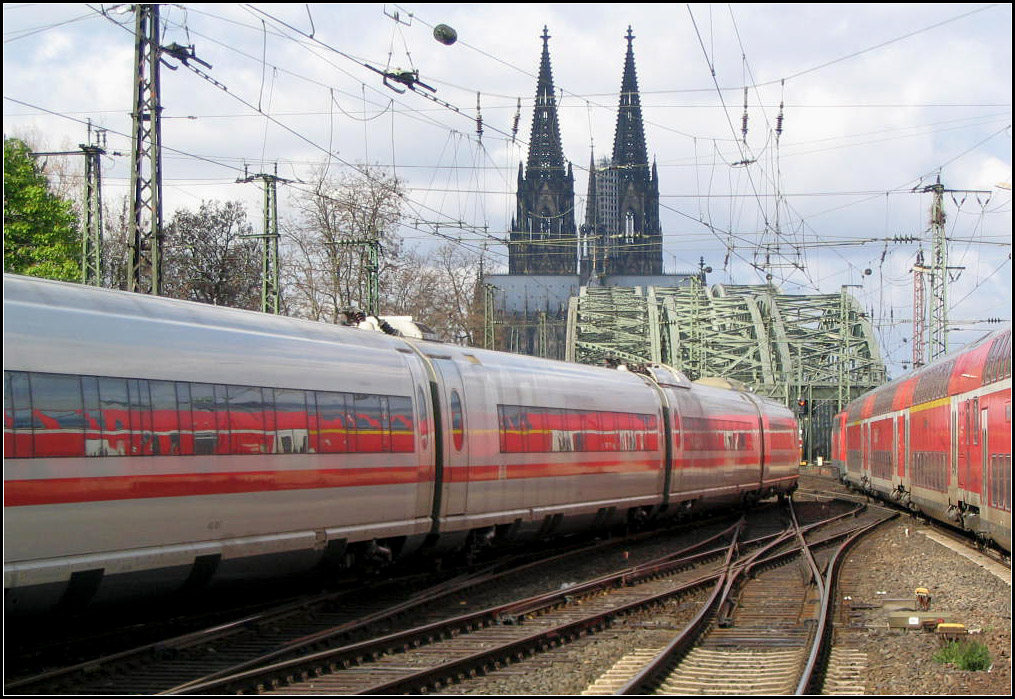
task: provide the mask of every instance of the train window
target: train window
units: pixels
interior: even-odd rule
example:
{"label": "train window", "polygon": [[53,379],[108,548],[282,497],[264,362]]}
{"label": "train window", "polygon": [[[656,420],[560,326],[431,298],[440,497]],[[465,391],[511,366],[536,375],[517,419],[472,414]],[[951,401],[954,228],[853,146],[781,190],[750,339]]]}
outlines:
{"label": "train window", "polygon": [[557,452],[568,452],[575,451],[573,433],[568,427],[568,411],[563,409],[550,408],[545,410],[546,433],[548,440],[548,451]]}
{"label": "train window", "polygon": [[193,423],[193,454],[204,455],[216,453],[217,437],[217,424],[215,396],[213,386],[208,384],[191,384],[191,403]]}
{"label": "train window", "polygon": [[389,451],[390,445],[390,438],[386,425],[387,420],[384,402],[381,396],[366,394],[356,394],[352,396],[351,410],[356,427],[356,446],[355,451],[361,452],[376,453]]}
{"label": "train window", "polygon": [[151,401],[152,428],[154,435],[154,453],[176,455],[180,454],[180,445],[179,414],[176,395],[176,388],[174,383],[165,381],[150,381],[149,386]]}
{"label": "train window", "polygon": [[429,433],[429,413],[427,409],[427,403],[423,388],[419,386],[417,393],[417,398],[419,413],[419,427],[421,437],[426,437]]}
{"label": "train window", "polygon": [[500,448],[501,453],[516,453],[520,451],[519,414],[520,409],[516,406],[499,405],[498,408]]}
{"label": "train window", "polygon": [[530,452],[535,451],[538,446],[538,440],[534,435],[538,425],[539,417],[537,408],[521,408],[519,415],[520,450],[523,452]]}
{"label": "train window", "polygon": [[80,377],[34,373],[29,378],[33,413],[38,422],[34,431],[34,453],[35,457],[54,456],[80,456],[85,454],[83,404]]}
{"label": "train window", "polygon": [[973,402],[971,420],[972,418],[972,442],[974,446],[979,444],[979,435],[981,427],[980,422],[980,418],[979,397],[974,397]]}
{"label": "train window", "polygon": [[266,407],[262,389],[258,387],[235,386],[231,385],[226,387],[229,425],[229,454],[253,454],[270,452],[273,445],[267,438],[265,427],[265,415]]}
{"label": "train window", "polygon": [[919,404],[947,396],[947,388],[954,364],[954,360],[950,360],[932,367],[919,377],[913,396],[914,404]]}
{"label": "train window", "polygon": [[415,433],[413,415],[412,402],[410,397],[392,396],[387,398],[390,419],[391,451],[398,453],[414,452],[414,437]]}
{"label": "train window", "polygon": [[87,456],[100,456],[102,449],[101,416],[98,391],[98,378],[93,376],[81,377],[82,393],[83,397],[85,440],[85,452]]}
{"label": "train window", "polygon": [[318,453],[321,451],[320,446],[320,420],[317,403],[317,398],[315,393],[311,391],[306,391],[305,395],[307,407],[308,435],[308,453]]}
{"label": "train window", "polygon": [[502,453],[629,451],[653,450],[659,446],[655,426],[659,424],[656,416],[645,414],[498,405],[500,449]]}
{"label": "train window", "polygon": [[31,408],[29,376],[27,372],[5,372],[5,427],[4,454],[8,457],[33,457],[33,428],[38,421],[34,419]]}
{"label": "train window", "polygon": [[[121,378],[4,372],[4,449],[5,457],[240,454],[330,452],[414,452],[416,420],[411,397],[337,393]],[[453,432],[458,450],[464,445],[464,417],[458,395]],[[421,411],[425,411],[424,396],[420,390]],[[427,432],[425,417],[420,432]]]}
{"label": "train window", "polygon": [[990,347],[985,365],[983,379],[984,384],[992,383],[1011,376],[1011,334],[1010,330],[1003,333],[993,340]]}
{"label": "train window", "polygon": [[452,389],[450,399],[450,411],[452,440],[454,447],[457,451],[461,451],[464,444],[464,419],[461,401],[457,391]]}
{"label": "train window", "polygon": [[190,384],[183,382],[176,382],[175,386],[179,432],[179,453],[183,455],[194,455],[193,417],[191,407],[191,399]]}
{"label": "train window", "polygon": [[215,454],[229,454],[231,446],[230,441],[230,431],[228,404],[228,396],[227,387],[224,385],[214,384],[213,389],[215,400],[216,436]]}
{"label": "train window", "polygon": [[305,391],[299,390],[274,389],[275,418],[275,438],[274,453],[307,453],[309,449],[309,435],[308,416]]}
{"label": "train window", "polygon": [[5,458],[18,457],[15,441],[14,418],[14,405],[11,387],[11,376],[9,372],[4,372],[4,454]]}
{"label": "train window", "polygon": [[380,401],[381,407],[380,418],[382,433],[381,447],[383,452],[388,453],[392,452],[391,442],[390,398],[387,396],[380,396]]}
{"label": "train window", "polygon": [[144,379],[128,379],[128,392],[130,397],[131,411],[131,453],[137,455],[150,455],[159,453],[153,429],[152,418],[150,388],[149,381]]}
{"label": "train window", "polygon": [[349,416],[346,409],[346,394],[317,392],[316,395],[319,430],[318,448],[321,453],[341,453],[355,450],[355,427],[349,421]]}
{"label": "train window", "polygon": [[100,424],[102,435],[102,444],[99,450],[100,455],[112,455],[123,456],[129,454],[130,432],[130,413],[126,379],[108,378],[103,377],[98,379],[98,385],[100,409]]}
{"label": "train window", "polygon": [[[575,434],[576,451],[584,451],[589,450],[584,445],[587,445],[589,437],[588,432],[590,426],[587,416],[587,411],[567,409],[567,428]],[[580,449],[579,444],[583,446]]]}

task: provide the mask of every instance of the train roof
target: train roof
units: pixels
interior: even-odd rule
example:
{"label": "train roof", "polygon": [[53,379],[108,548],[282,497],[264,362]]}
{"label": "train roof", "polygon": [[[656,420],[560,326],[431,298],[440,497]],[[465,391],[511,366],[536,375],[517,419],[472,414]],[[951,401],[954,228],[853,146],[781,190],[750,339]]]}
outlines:
{"label": "train roof", "polygon": [[993,331],[955,351],[941,357],[851,401],[844,411],[850,422],[924,403],[980,388],[1011,377],[1011,325]]}

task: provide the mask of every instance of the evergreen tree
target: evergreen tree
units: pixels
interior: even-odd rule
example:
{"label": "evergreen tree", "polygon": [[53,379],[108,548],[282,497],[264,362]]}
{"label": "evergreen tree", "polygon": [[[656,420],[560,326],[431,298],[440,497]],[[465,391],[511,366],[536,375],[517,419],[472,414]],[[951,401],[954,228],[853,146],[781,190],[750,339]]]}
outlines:
{"label": "evergreen tree", "polygon": [[4,271],[19,274],[69,281],[81,281],[81,242],[72,203],[54,194],[44,173],[33,156],[27,144],[18,139],[4,137]]}

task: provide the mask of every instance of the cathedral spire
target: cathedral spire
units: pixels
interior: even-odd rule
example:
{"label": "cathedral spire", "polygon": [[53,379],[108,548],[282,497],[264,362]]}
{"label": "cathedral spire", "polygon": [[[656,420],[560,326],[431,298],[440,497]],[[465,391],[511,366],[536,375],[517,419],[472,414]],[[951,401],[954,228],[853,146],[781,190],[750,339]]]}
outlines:
{"label": "cathedral spire", "polygon": [[529,176],[542,178],[549,177],[554,171],[563,172],[565,166],[562,149],[555,94],[548,44],[549,37],[548,30],[545,25],[542,36],[543,46],[539,71],[527,165]]}
{"label": "cathedral spire", "polygon": [[543,43],[527,163],[524,171],[520,163],[515,215],[510,235],[509,270],[511,274],[574,275],[577,267],[578,241],[574,213],[574,178],[571,163],[566,163],[563,155],[548,44],[550,36],[545,25],[542,36]]}
{"label": "cathedral spire", "polygon": [[629,25],[627,32],[627,49],[623,74],[613,153],[613,164],[622,167],[634,167],[647,178],[648,174],[648,160],[633,48],[634,35]]}

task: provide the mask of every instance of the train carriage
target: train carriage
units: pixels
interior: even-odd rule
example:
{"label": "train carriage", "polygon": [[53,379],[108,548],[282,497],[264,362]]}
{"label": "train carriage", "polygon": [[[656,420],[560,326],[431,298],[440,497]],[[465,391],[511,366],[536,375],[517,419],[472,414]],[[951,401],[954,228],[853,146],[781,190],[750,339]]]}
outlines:
{"label": "train carriage", "polygon": [[[4,279],[5,423],[5,587],[62,597],[70,583],[86,593],[104,577],[96,596],[120,596],[114,581],[139,570],[157,570],[167,585],[199,582],[198,575],[226,579],[306,567],[326,557],[342,557],[348,545],[396,536],[421,543],[430,532],[433,485],[433,445],[406,440],[405,426],[427,421],[423,394],[411,389],[428,385],[423,364],[415,354],[397,351],[398,340],[383,335],[339,329],[162,299],[151,305],[119,293]],[[341,351],[341,371],[335,371],[336,350]],[[392,414],[402,430],[391,430]]]}
{"label": "train carriage", "polygon": [[836,419],[834,446],[845,481],[967,530],[1010,551],[1011,543],[1011,330],[1007,327],[855,400]]}

